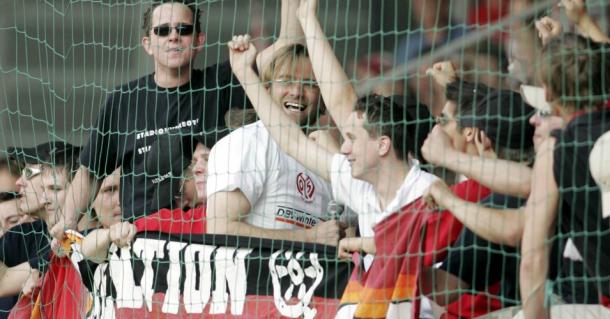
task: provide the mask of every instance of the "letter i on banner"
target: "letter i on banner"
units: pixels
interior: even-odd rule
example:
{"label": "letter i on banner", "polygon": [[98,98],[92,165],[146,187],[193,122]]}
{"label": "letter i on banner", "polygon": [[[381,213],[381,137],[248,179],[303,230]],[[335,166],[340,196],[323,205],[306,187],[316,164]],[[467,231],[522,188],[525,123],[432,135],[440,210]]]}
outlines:
{"label": "letter i on banner", "polygon": [[116,253],[118,248],[113,244],[110,249],[111,253],[109,263],[110,273],[111,279],[117,291],[117,298],[116,300],[117,308],[142,308],[143,296],[141,287],[135,285],[131,256],[129,249],[125,248],[121,249],[121,257],[119,258]]}

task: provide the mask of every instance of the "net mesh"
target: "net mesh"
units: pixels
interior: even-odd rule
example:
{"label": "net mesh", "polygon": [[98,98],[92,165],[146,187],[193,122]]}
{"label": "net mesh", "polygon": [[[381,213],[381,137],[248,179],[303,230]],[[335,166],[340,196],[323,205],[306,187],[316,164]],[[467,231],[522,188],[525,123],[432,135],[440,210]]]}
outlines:
{"label": "net mesh", "polygon": [[[0,309],[7,316],[22,288],[29,293],[13,310],[13,319],[36,313],[43,317],[83,318],[225,316],[312,318],[438,316],[473,318],[495,312],[516,313],[523,302],[519,275],[538,247],[544,246],[549,268],[532,275],[546,307],[559,304],[602,304],[610,291],[604,239],[608,234],[607,220],[601,218],[600,189],[589,175],[588,155],[596,139],[609,128],[604,114],[607,91],[605,48],[585,43],[586,48],[564,54],[564,66],[553,69],[546,64],[557,52],[543,52],[536,24],[544,16],[554,17],[566,30],[581,33],[598,42],[606,42],[609,6],[605,1],[586,1],[587,20],[574,27],[570,9],[553,1],[505,0],[320,1],[316,13],[324,34],[312,42],[311,30],[281,39],[284,24],[300,28],[297,0],[190,1],[202,13],[199,22],[205,38],[188,29],[192,14],[179,8],[153,13],[146,32],[143,18],[152,1],[24,1],[4,1],[0,14],[0,137],[2,184],[0,257],[4,265]],[[552,87],[571,94],[590,84],[602,89],[563,99],[599,103],[572,132],[556,135],[555,166],[546,171],[555,178],[558,200],[550,222],[523,216],[533,177],[532,170],[539,131],[560,128],[561,118],[549,119],[548,110],[521,94],[521,84],[540,87],[559,77],[563,82]],[[249,33],[259,52],[284,41],[308,43],[308,54],[301,60],[298,47],[285,53],[291,67],[256,61],[262,87],[244,91],[231,69],[227,44],[233,35]],[[70,264],[51,257],[49,225],[75,206],[82,206],[77,228],[85,237],[68,239]],[[395,176],[412,177],[411,168],[418,167],[451,185],[450,195],[438,187],[437,208],[421,199],[432,180],[408,180],[394,196],[383,196]],[[438,61],[450,61],[458,81],[441,86],[428,70]],[[426,154],[421,147],[436,123],[450,140],[434,154]],[[410,155],[385,174],[386,183],[375,179],[387,159],[382,143],[394,157],[400,148]],[[278,120],[283,108],[290,114],[302,113],[302,131]],[[587,48],[582,58],[593,61],[571,79],[568,66]],[[349,111],[358,97],[369,126],[359,124],[363,116],[346,119]],[[523,228],[538,230],[545,221],[552,231],[543,238],[522,236]],[[346,258],[329,234],[351,238],[341,242],[351,251]],[[255,108],[277,102],[259,121]],[[176,62],[197,50],[192,65]],[[603,317],[609,311],[593,307],[585,311]],[[360,144],[361,133],[379,143]],[[526,237],[540,246],[522,245]],[[310,143],[295,136],[309,133]],[[536,98],[545,100],[544,91],[535,91]],[[308,56],[320,62],[310,67]],[[556,312],[570,317],[570,309]]]}

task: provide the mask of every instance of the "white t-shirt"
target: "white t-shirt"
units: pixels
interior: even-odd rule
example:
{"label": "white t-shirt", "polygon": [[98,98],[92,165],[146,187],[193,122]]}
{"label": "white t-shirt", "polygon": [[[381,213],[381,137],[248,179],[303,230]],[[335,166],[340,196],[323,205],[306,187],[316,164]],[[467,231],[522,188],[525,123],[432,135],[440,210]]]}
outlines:
{"label": "white t-shirt", "polygon": [[336,201],[345,205],[358,214],[360,233],[362,237],[374,237],[373,227],[379,222],[396,212],[403,207],[421,197],[428,188],[437,178],[437,177],[420,169],[419,164],[416,160],[411,161],[412,166],[400,188],[398,189],[394,198],[383,211],[381,210],[379,200],[371,184],[357,179],[353,178],[351,172],[351,166],[344,155],[337,154],[333,158],[331,168],[331,183],[333,195]]}
{"label": "white t-shirt", "polygon": [[327,207],[331,197],[330,186],[324,180],[305,168],[293,158],[284,153],[270,136],[261,121],[237,129],[216,143],[210,154],[208,166],[207,193],[208,197],[217,192],[240,190],[248,200],[252,208],[243,220],[248,224],[267,229],[293,229],[313,227],[325,217]]}

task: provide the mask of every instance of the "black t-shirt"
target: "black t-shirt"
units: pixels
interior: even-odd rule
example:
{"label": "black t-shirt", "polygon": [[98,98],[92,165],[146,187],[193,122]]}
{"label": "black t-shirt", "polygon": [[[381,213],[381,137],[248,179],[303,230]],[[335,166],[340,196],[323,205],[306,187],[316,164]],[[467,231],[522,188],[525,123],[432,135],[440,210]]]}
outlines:
{"label": "black t-shirt", "polygon": [[601,205],[601,194],[599,188],[591,176],[589,168],[589,155],[596,140],[604,133],[610,130],[610,109],[604,108],[603,110],[584,114],[572,120],[564,130],[556,131],[552,133],[556,140],[554,155],[554,164],[553,171],[560,195],[559,202],[559,213],[557,222],[561,232],[571,237],[582,256],[588,273],[600,284],[600,292],[610,297],[610,218],[603,219]]}
{"label": "black t-shirt", "polygon": [[229,63],[225,63],[213,65],[203,70],[193,70],[190,82],[177,88],[161,88],[156,85],[153,74],[138,79],[120,87],[110,94],[105,106],[98,117],[97,126],[92,130],[89,141],[81,153],[80,163],[89,168],[99,178],[109,174],[118,167],[122,166],[121,189],[121,202],[123,217],[128,220],[132,220],[163,208],[173,209],[174,196],[179,193],[179,182],[183,170],[190,162],[194,145],[192,135],[203,131],[208,132],[224,129],[224,115],[230,107],[244,107],[247,103],[244,91],[233,75]]}
{"label": "black t-shirt", "polygon": [[[513,247],[497,244],[478,236],[465,227],[458,239],[452,247],[441,268],[469,284],[471,288],[477,291],[487,291],[488,287],[501,282],[499,295],[505,306],[519,304],[518,275],[519,255],[517,250]],[[526,200],[497,193],[493,193],[480,203],[485,206],[495,208],[520,208]]]}
{"label": "black t-shirt", "polygon": [[[31,223],[27,223],[14,226],[0,238],[0,260],[8,267],[13,267],[28,261],[31,267],[37,269],[45,262],[49,260],[50,250],[47,227],[44,221],[38,220]],[[7,318],[10,311],[18,300],[18,296],[11,296],[13,297],[0,298],[0,318]]]}
{"label": "black t-shirt", "polygon": [[35,269],[40,269],[48,262],[50,254],[50,244],[48,230],[45,222],[41,220],[37,220],[33,222],[17,225],[13,227],[5,234],[0,239],[0,260],[8,267],[13,267],[25,262],[29,262],[31,267]]}
{"label": "black t-shirt", "polygon": [[0,298],[0,319],[5,319],[9,317],[10,312],[18,300],[18,296],[12,296],[10,297],[6,297]]}

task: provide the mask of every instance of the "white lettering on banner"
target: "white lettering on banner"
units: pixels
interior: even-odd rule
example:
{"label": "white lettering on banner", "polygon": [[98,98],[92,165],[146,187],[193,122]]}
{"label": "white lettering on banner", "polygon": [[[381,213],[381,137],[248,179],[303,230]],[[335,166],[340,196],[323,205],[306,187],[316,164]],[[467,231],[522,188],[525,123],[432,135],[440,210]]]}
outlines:
{"label": "white lettering on banner", "polygon": [[[216,250],[216,246],[211,246],[192,244],[185,249],[185,269],[186,275],[183,295],[185,308],[187,313],[202,313],[210,298],[211,285],[212,281],[211,258],[212,253]],[[199,280],[199,290],[196,289],[196,268],[198,266],[200,275]],[[197,253],[199,257],[198,261],[194,258]]]}
{"label": "white lettering on banner", "polygon": [[[109,270],[112,281],[117,291],[116,302],[118,308],[142,308],[143,298],[141,287],[135,285],[135,282],[133,274],[131,255],[128,248],[121,248],[121,257],[119,258],[116,253],[116,246],[112,245],[110,251]],[[101,283],[105,286],[105,281]]]}
{"label": "white lettering on banner", "polygon": [[[271,274],[275,304],[281,315],[292,318],[300,318],[311,319],[315,318],[317,311],[309,306],[314,294],[315,290],[322,280],[324,275],[324,271],[319,262],[317,253],[310,253],[308,259],[311,265],[303,269],[300,264],[305,253],[299,252],[295,254],[290,251],[285,251],[283,257],[289,260],[287,266],[277,265],[277,259],[283,251],[277,251],[272,254],[269,263],[269,269]],[[286,276],[290,276],[291,283],[282,297],[282,291],[280,283],[280,279]],[[294,304],[288,304],[292,297],[295,287],[297,291],[298,302]],[[306,276],[314,280],[313,284],[309,287],[306,286],[303,280]]]}
{"label": "white lettering on banner", "polygon": [[170,241],[167,245],[169,256],[170,266],[166,277],[168,290],[165,295],[162,310],[163,313],[168,313],[177,314],[179,309],[180,291],[180,277],[181,273],[180,252],[187,244],[186,243]]}
{"label": "white lettering on banner", "polygon": [[239,249],[227,247],[219,247],[216,253],[215,259],[216,279],[215,283],[216,287],[212,294],[212,302],[210,314],[221,314],[225,313],[228,299],[226,288],[227,282],[231,298],[231,314],[242,314],[245,302],[247,279],[245,267],[245,257],[251,253],[252,249]]}
{"label": "white lettering on banner", "polygon": [[171,132],[169,131],[180,129],[186,127],[191,127],[196,125],[199,123],[199,119],[192,119],[194,120],[189,120],[180,122],[178,125],[171,127],[160,128],[143,132],[137,133],[136,136],[136,140],[147,137],[152,136],[165,134]]}
{"label": "white lettering on banner", "polygon": [[[208,314],[225,314],[230,301],[230,315],[243,315],[246,301],[247,286],[246,259],[253,249],[214,246],[145,238],[137,238],[131,248],[121,248],[119,257],[116,246],[111,246],[108,264],[99,265],[94,275],[94,306],[90,318],[101,319],[115,319],[115,308],[141,308],[146,304],[147,311],[152,311],[152,297],[155,291],[154,280],[166,280],[167,287],[161,312],[175,314],[179,313],[180,305],[184,305],[186,312],[190,314],[202,313],[209,303]],[[272,283],[274,302],[280,314],[286,317],[312,319],[316,314],[316,309],[309,307],[315,290],[324,278],[324,270],[321,266],[316,253],[293,252],[280,250],[272,253],[268,265]],[[138,287],[134,279],[134,263],[143,263],[143,273]],[[169,266],[160,273],[152,263],[165,259]],[[116,300],[112,298],[109,287],[107,287],[108,275],[116,289]],[[291,285],[282,287],[279,281],[288,276]],[[184,286],[181,300],[180,283],[184,277]],[[214,277],[214,289],[212,292],[212,281]],[[294,300],[295,293],[298,301]]]}
{"label": "white lettering on banner", "polygon": [[133,252],[137,257],[141,258],[144,264],[144,272],[140,284],[146,303],[148,311],[152,311],[152,299],[154,292],[154,270],[152,266],[153,259],[160,259],[164,258],[164,246],[166,242],[163,240],[148,239],[144,240],[136,240],[133,245]]}
{"label": "white lettering on banner", "polygon": [[107,264],[100,264],[96,269],[94,275],[94,292],[99,290],[99,294],[94,294],[94,301],[92,310],[90,314],[87,318],[90,319],[115,319],[115,314],[113,300],[109,293],[107,293],[107,288],[105,284],[105,278],[104,274],[108,266]]}

